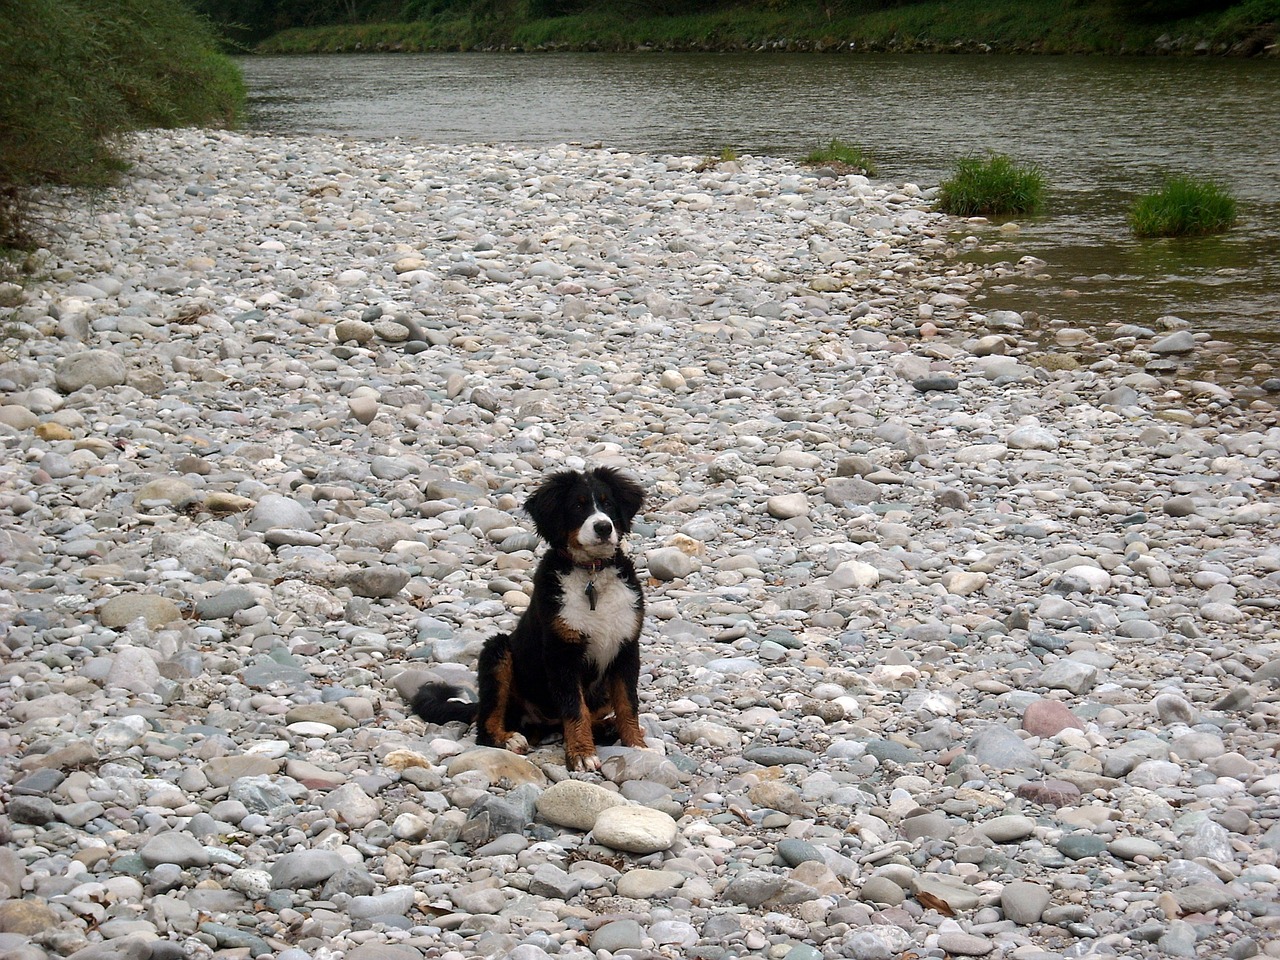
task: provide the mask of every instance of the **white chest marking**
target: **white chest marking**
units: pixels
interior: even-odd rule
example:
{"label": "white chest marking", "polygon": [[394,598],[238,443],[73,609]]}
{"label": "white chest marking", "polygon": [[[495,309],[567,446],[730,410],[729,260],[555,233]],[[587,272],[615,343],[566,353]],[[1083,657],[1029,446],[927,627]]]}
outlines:
{"label": "white chest marking", "polygon": [[[621,646],[636,636],[640,623],[640,614],[636,607],[636,595],[619,577],[611,566],[597,571],[575,568],[560,578],[563,605],[560,615],[565,625],[583,635],[587,642],[587,656],[600,668],[612,662]],[[588,583],[593,585],[595,602],[593,610],[587,590]]]}

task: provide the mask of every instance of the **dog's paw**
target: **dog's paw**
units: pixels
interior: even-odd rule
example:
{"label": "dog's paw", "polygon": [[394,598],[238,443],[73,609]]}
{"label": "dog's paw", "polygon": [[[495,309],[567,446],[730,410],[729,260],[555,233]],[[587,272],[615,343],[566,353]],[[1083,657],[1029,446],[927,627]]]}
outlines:
{"label": "dog's paw", "polygon": [[530,745],[527,739],[523,734],[517,733],[512,733],[505,741],[503,745],[506,749],[514,753],[522,755],[529,751]]}
{"label": "dog's paw", "polygon": [[575,757],[571,757],[567,759],[567,766],[570,771],[575,772],[599,772],[602,767],[602,762],[597,754],[593,753],[585,756]]}

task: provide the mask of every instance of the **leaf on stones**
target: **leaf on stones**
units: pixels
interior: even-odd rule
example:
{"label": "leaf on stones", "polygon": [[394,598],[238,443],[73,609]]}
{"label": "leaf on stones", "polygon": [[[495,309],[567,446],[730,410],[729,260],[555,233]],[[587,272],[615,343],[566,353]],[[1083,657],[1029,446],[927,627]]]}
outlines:
{"label": "leaf on stones", "polygon": [[920,891],[916,894],[916,898],[924,908],[933,910],[944,916],[951,917],[955,916],[954,911],[946,901],[927,892]]}

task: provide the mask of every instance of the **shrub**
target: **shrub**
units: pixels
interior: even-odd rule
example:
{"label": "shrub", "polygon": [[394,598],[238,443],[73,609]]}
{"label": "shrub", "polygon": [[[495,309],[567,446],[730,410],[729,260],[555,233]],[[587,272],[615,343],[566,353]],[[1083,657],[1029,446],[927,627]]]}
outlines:
{"label": "shrub", "polygon": [[809,153],[801,162],[812,165],[837,164],[854,168],[869,176],[875,176],[875,163],[861,148],[833,138],[826,147],[817,149]]}
{"label": "shrub", "polygon": [[234,62],[218,53],[211,28],[184,5],[167,0],[0,0],[0,104],[0,247],[29,243],[38,187],[50,185],[96,187],[108,184],[126,166],[120,152],[120,137],[128,131],[145,127],[234,122],[243,99],[243,83]]}
{"label": "shrub", "polygon": [[1182,176],[1167,179],[1160,190],[1141,197],[1131,207],[1129,218],[1134,233],[1141,237],[1200,235],[1224,231],[1234,223],[1236,216],[1236,201],[1227,191],[1215,183]]}
{"label": "shrub", "polygon": [[938,206],[943,212],[957,216],[1035,214],[1043,208],[1046,182],[1039,169],[1031,165],[1019,165],[1006,155],[996,154],[986,158],[966,157],[959,159],[953,177],[941,184]]}

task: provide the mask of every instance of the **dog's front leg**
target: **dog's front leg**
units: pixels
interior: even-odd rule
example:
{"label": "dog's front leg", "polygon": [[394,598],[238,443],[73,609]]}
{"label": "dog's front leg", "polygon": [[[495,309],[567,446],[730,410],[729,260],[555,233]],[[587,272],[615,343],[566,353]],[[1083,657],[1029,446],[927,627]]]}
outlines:
{"label": "dog's front leg", "polygon": [[578,709],[570,716],[563,717],[563,724],[565,741],[566,765],[570,771],[600,771],[601,762],[595,750],[594,735],[589,712],[584,701],[579,697]]}
{"label": "dog's front leg", "polygon": [[609,679],[610,704],[614,715],[614,723],[620,740],[624,746],[641,749],[648,748],[638,718],[638,706],[635,683],[623,675],[615,675]]}

